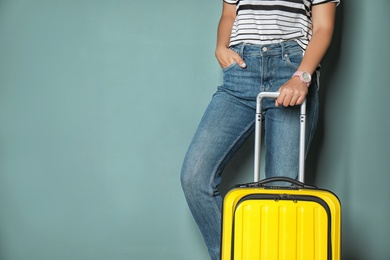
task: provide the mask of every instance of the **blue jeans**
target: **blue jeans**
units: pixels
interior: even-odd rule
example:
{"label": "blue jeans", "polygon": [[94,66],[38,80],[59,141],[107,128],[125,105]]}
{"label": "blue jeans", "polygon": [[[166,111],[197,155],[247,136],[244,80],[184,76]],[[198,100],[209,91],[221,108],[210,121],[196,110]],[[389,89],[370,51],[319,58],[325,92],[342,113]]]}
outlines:
{"label": "blue jeans", "polygon": [[[245,69],[235,64],[223,69],[224,76],[223,85],[219,86],[202,118],[185,157],[181,174],[181,181],[183,190],[190,209],[207,245],[212,260],[220,259],[221,217],[222,198],[218,190],[223,169],[227,163],[254,130],[256,96],[261,91],[277,91],[296,71],[302,59],[303,54],[301,49],[295,41],[281,43],[263,46],[257,45],[240,44],[232,47],[244,60],[247,65]],[[266,177],[281,176],[296,178],[298,173],[299,113],[299,107],[275,107],[274,100],[263,100],[264,121],[265,165]],[[307,119],[306,140],[308,145],[316,127],[318,111],[318,92],[317,83],[314,79],[307,97]]]}

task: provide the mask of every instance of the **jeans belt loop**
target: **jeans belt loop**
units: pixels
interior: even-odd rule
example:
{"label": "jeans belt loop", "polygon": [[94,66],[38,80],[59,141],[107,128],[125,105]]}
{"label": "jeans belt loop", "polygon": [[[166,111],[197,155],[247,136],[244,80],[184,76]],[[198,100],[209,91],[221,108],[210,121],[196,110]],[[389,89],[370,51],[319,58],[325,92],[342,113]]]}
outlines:
{"label": "jeans belt loop", "polygon": [[240,47],[240,53],[243,58],[244,55],[244,51],[246,44],[247,43],[242,43]]}
{"label": "jeans belt loop", "polygon": [[285,42],[280,42],[281,48],[282,49],[281,53],[282,57],[281,56],[282,60],[285,60],[286,56],[284,55],[286,54],[285,51]]}

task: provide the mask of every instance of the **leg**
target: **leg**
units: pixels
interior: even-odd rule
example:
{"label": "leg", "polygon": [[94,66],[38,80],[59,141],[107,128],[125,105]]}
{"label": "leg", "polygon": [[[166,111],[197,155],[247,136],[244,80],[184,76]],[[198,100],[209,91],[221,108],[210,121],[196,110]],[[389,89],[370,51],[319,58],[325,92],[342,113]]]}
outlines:
{"label": "leg", "polygon": [[[299,163],[299,116],[300,106],[288,107],[275,107],[273,100],[265,100],[263,103],[263,109],[265,121],[265,146],[266,150],[265,157],[265,163],[266,177],[283,176],[292,178],[296,178],[298,174]],[[269,56],[264,59],[264,73],[266,79],[271,79],[264,82],[270,91],[277,91],[279,87],[289,80],[298,67],[302,59],[302,50],[294,43],[288,42],[283,45],[282,56]],[[313,80],[307,96],[306,137],[306,153],[308,148],[316,127],[318,115],[318,88],[317,81]],[[316,79],[316,75],[313,75],[313,79]]]}
{"label": "leg", "polygon": [[254,122],[255,112],[252,108],[244,105],[235,98],[226,92],[220,90],[215,94],[204,115],[186,155],[183,166],[181,176],[181,181],[184,193],[190,209],[197,224],[203,236],[212,259],[219,259],[220,251],[221,223],[221,215],[222,199],[217,189],[220,182],[221,172],[228,161],[235,153],[252,131]]}
{"label": "leg", "polygon": [[215,260],[220,258],[221,218],[222,198],[217,189],[221,179],[221,174],[226,164],[240,147],[253,130],[256,98],[261,84],[261,70],[258,55],[244,54],[245,44],[231,47],[242,56],[248,67],[243,69],[235,63],[223,70],[223,84],[218,89],[207,109],[196,132],[185,158],[181,175],[182,186],[190,209],[207,245],[211,258]]}

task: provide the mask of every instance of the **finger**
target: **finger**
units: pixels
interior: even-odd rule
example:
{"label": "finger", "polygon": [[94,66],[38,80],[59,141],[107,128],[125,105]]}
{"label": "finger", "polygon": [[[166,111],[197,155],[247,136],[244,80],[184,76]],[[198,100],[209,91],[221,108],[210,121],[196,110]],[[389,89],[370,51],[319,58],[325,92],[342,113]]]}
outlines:
{"label": "finger", "polygon": [[291,101],[291,95],[292,97],[291,93],[282,87],[280,90],[280,93],[278,98],[277,101],[279,104],[284,106],[285,107],[289,106],[289,105]]}
{"label": "finger", "polygon": [[299,103],[298,102],[300,96],[298,95],[294,95],[291,99],[289,105],[291,106],[293,106]]}
{"label": "finger", "polygon": [[305,95],[301,96],[300,96],[296,102],[297,105],[301,105],[303,102],[305,98]]}
{"label": "finger", "polygon": [[236,61],[239,66],[243,68],[246,68],[247,65],[246,64],[241,58],[240,60]]}
{"label": "finger", "polygon": [[286,96],[283,102],[283,106],[287,107],[290,106],[291,101],[291,97]]}
{"label": "finger", "polygon": [[296,102],[296,105],[300,105],[304,102],[305,98],[305,96],[300,96]]}
{"label": "finger", "polygon": [[280,88],[278,91],[279,92],[279,96],[278,97],[275,101],[275,106],[283,105],[285,97],[286,96],[283,91],[282,92]]}

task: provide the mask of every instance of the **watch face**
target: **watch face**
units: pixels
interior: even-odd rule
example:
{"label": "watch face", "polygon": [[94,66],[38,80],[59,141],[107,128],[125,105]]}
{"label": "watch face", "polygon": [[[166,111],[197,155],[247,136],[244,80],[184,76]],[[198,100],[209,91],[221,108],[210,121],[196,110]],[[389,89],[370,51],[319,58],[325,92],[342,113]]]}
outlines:
{"label": "watch face", "polygon": [[305,83],[310,83],[311,81],[311,76],[308,72],[304,72],[302,75],[302,78]]}

